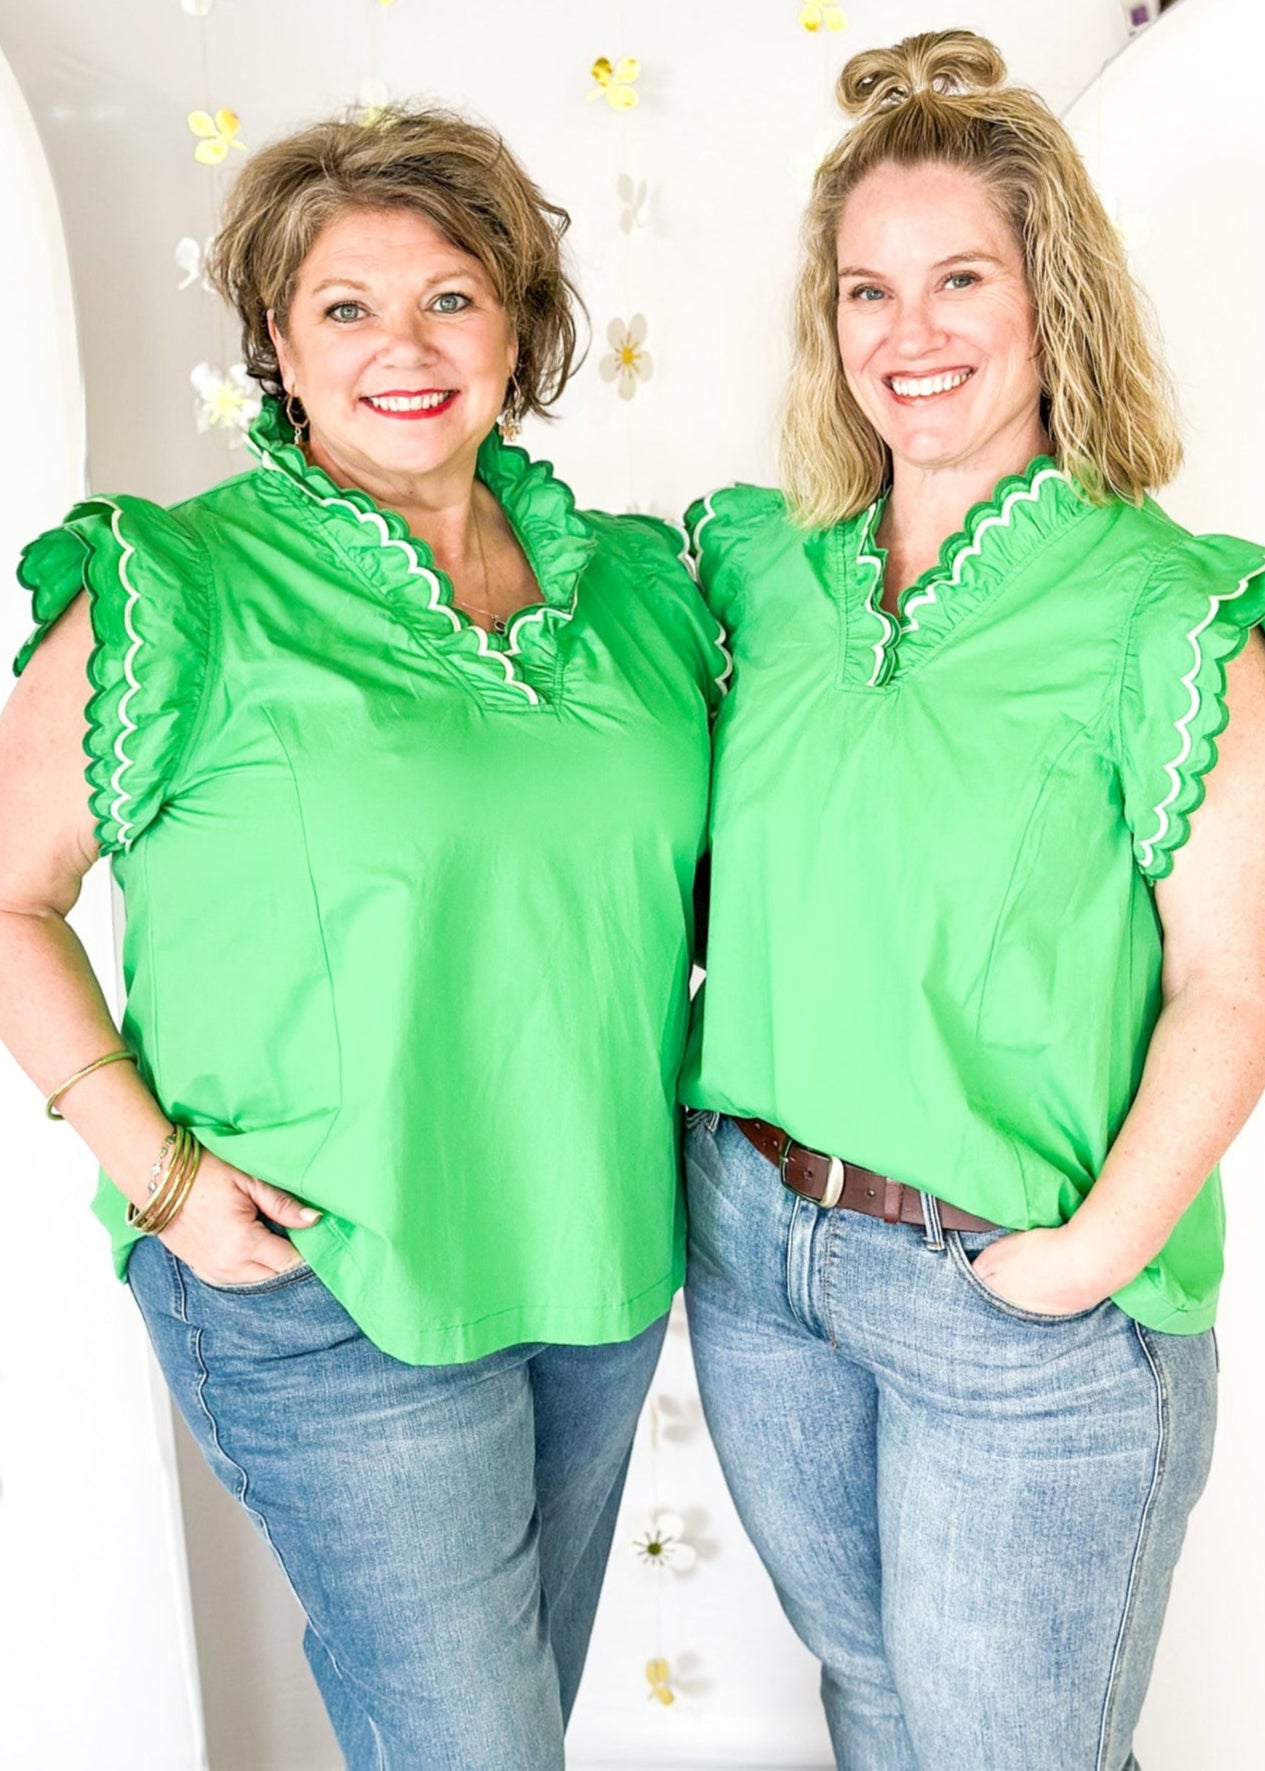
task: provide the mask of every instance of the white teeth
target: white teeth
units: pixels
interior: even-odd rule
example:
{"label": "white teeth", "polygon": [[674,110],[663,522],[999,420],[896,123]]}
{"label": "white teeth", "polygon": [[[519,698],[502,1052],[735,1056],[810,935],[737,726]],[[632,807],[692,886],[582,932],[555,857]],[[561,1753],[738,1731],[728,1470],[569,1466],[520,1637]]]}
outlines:
{"label": "white teeth", "polygon": [[449,397],[449,392],[437,392],[410,396],[368,396],[368,403],[376,409],[391,412],[419,411],[433,409],[443,404]]}
{"label": "white teeth", "polygon": [[919,378],[889,377],[889,384],[897,395],[903,398],[920,398],[949,391],[963,384],[974,371],[963,371],[950,374]]}

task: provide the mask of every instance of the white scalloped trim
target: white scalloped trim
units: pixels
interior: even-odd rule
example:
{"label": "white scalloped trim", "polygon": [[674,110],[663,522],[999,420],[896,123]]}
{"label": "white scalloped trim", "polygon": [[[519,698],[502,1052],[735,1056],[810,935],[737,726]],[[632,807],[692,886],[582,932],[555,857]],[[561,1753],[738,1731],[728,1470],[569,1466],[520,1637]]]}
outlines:
{"label": "white scalloped trim", "polygon": [[[1039,502],[1042,486],[1053,479],[1072,485],[1070,475],[1056,467],[1044,469],[1035,476],[1030,486],[1018,488],[1007,496],[999,510],[982,519],[970,543],[962,549],[954,559],[951,572],[929,582],[918,595],[910,598],[901,614],[906,618],[914,608],[939,601],[935,591],[938,585],[952,590],[960,581],[961,569],[968,558],[977,557],[981,550],[981,538],[991,527],[1009,527],[1014,507],[1021,502]],[[902,632],[918,631],[919,623],[914,619],[903,621]]]}
{"label": "white scalloped trim", "polygon": [[1182,784],[1181,770],[1192,750],[1191,725],[1202,705],[1202,697],[1195,683],[1204,664],[1200,637],[1216,617],[1221,606],[1244,595],[1249,585],[1265,571],[1265,566],[1258,566],[1246,575],[1231,593],[1210,596],[1208,609],[1201,621],[1187,633],[1186,638],[1193,651],[1193,664],[1181,681],[1189,697],[1189,706],[1174,724],[1179,737],[1178,753],[1164,769],[1170,780],[1169,791],[1154,809],[1157,825],[1155,834],[1138,845],[1138,863],[1145,869],[1152,867],[1155,849],[1171,829],[1168,810],[1180,793]]}
{"label": "white scalloped trim", "polygon": [[[324,507],[340,507],[349,511],[361,522],[377,529],[380,546],[398,548],[407,555],[409,574],[420,577],[429,587],[429,610],[445,613],[455,631],[461,631],[463,624],[460,615],[442,596],[442,587],[436,572],[421,563],[411,542],[391,536],[384,518],[377,511],[363,511],[348,499],[321,496],[310,487],[287,474],[288,483],[298,486],[314,502]],[[516,643],[504,651],[490,646],[486,630],[471,621],[468,626],[478,637],[478,655],[497,661],[502,667],[507,684],[521,690],[532,706],[540,703],[535,690],[516,673],[510,654],[520,652]],[[268,449],[247,434],[247,444],[266,468],[286,473]],[[574,595],[569,611],[558,611],[545,604],[514,621],[515,632],[523,620],[542,619],[546,610],[570,620],[575,608]]]}
{"label": "white scalloped trim", "polygon": [[874,669],[867,683],[868,687],[876,686],[883,670],[889,645],[897,632],[897,624],[876,599],[883,589],[883,567],[881,558],[876,554],[865,550],[871,546],[873,539],[871,531],[880,500],[875,500],[864,514],[860,544],[857,556],[858,564],[872,565],[874,569],[874,580],[865,602],[865,609],[881,623],[881,635],[872,649],[875,657]]}
{"label": "white scalloped trim", "polygon": [[[704,513],[696,523],[692,537],[681,525],[674,525],[685,538],[685,546],[680,556],[697,583],[699,576],[695,561],[700,552],[699,538],[706,523],[717,515],[711,500],[718,491],[736,486],[738,482],[731,482],[729,486],[715,489],[703,499]],[[727,643],[729,636],[723,624],[716,620],[717,631],[713,643],[722,658],[722,670],[712,679],[721,697],[730,691],[733,668],[733,657]]]}
{"label": "white scalloped trim", "polygon": [[138,730],[128,711],[130,701],[141,689],[133,666],[144,641],[133,624],[133,612],[141,596],[128,575],[128,565],[137,550],[125,539],[121,528],[122,510],[118,504],[107,498],[96,500],[111,510],[111,528],[119,548],[118,575],[126,596],[123,614],[124,624],[130,643],[123,660],[123,670],[127,685],[119,701],[117,715],[121,729],[112,747],[119,764],[110,778],[115,797],[110,807],[110,816],[117,828],[119,844],[126,849],[131,841],[132,820],[124,816],[123,807],[134,797],[123,785],[123,777],[134,764],[125,747],[127,739]]}

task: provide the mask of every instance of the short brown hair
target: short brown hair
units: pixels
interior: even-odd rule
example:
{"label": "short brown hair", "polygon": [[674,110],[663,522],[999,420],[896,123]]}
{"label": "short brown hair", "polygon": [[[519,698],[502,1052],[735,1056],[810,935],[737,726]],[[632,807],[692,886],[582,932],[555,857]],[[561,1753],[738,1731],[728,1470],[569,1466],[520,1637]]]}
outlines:
{"label": "short brown hair", "polygon": [[1167,380],[1153,343],[1146,301],[1129,273],[1122,245],[1067,131],[1035,93],[1006,85],[1006,64],[992,43],[967,31],[915,35],[890,48],[863,52],[846,63],[836,89],[841,108],[860,119],[820,165],[803,225],[804,258],[796,294],[794,358],[782,424],[781,467],[787,495],[801,522],[826,527],[867,507],[891,476],[890,453],[846,386],[837,343],[837,229],[846,198],[868,173],[881,165],[944,164],[974,174],[988,186],[1020,244],[1034,308],[1046,423],[1058,461],[1097,503],[1115,494],[1134,502],[1175,474],[1182,457]]}
{"label": "short brown hair", "polygon": [[231,187],[221,227],[209,255],[208,270],[214,285],[241,318],[245,367],[270,393],[284,395],[267,319],[270,310],[284,334],[298,272],[321,229],[349,210],[404,208],[422,214],[457,247],[479,260],[517,334],[516,392],[506,391],[515,413],[545,416],[572,374],[577,352],[577,313],[584,309],[562,263],[561,241],[571,221],[566,211],[548,201],[495,132],[445,110],[388,107],[369,119],[327,120],[275,142],[253,154]]}

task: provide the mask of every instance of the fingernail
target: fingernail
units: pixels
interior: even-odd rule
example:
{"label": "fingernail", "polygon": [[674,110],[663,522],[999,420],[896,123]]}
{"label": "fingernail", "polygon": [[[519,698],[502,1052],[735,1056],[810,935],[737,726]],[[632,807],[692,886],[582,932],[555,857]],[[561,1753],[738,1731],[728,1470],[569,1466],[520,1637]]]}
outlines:
{"label": "fingernail", "polygon": [[308,1207],[304,1207],[299,1214],[305,1223],[313,1223],[318,1220],[321,1214],[318,1210]]}

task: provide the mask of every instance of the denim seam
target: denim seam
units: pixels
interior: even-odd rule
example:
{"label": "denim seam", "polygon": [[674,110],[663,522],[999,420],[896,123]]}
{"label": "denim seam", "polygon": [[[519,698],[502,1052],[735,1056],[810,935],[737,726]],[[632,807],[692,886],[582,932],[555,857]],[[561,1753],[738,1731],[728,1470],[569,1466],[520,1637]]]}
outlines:
{"label": "denim seam", "polygon": [[1149,1539],[1156,1501],[1167,1464],[1169,1443],[1168,1422],[1168,1400],[1162,1374],[1149,1347],[1142,1326],[1134,1322],[1134,1332],[1151,1374],[1156,1396],[1157,1442],[1152,1480],[1142,1509],[1124,1600],[1105,1691],[1095,1771],[1110,1771],[1105,1756],[1109,1746],[1114,1704],[1119,1690],[1119,1678],[1125,1643],[1136,1597],[1141,1565]]}
{"label": "denim seam", "polygon": [[[190,1329],[190,1350],[199,1375],[195,1388],[197,1403],[209,1426],[211,1439],[216,1450],[241,1478],[240,1488],[236,1498],[258,1527],[307,1622],[341,1680],[350,1684],[334,1653],[302,1604],[285,1561],[272,1538],[265,1518],[246,1499],[248,1480],[245,1470],[227,1452],[221,1442],[217,1423],[204,1394],[210,1374],[202,1353],[202,1329],[193,1326],[189,1318],[187,1289],[180,1262],[166,1250],[173,1282],[173,1307],[178,1319]],[[388,1771],[379,1732],[366,1706],[364,1713],[372,1732],[378,1757],[377,1771]]]}
{"label": "denim seam", "polygon": [[839,1342],[835,1327],[833,1306],[835,1291],[834,1282],[837,1270],[837,1260],[839,1244],[846,1229],[845,1219],[832,1210],[828,1223],[823,1227],[826,1232],[826,1244],[822,1267],[822,1325],[825,1329],[832,1351],[838,1351]]}
{"label": "denim seam", "polygon": [[317,1276],[308,1261],[304,1260],[298,1264],[279,1273],[267,1280],[236,1283],[218,1284],[204,1280],[198,1281],[209,1290],[226,1296],[259,1296],[282,1290],[291,1284]]}

